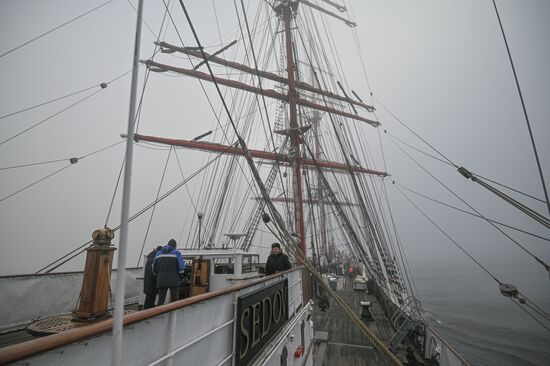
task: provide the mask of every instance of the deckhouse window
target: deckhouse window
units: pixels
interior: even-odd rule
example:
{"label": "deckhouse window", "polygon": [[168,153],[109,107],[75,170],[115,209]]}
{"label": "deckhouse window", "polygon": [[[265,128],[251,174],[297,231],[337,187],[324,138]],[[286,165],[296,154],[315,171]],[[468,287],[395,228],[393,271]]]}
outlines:
{"label": "deckhouse window", "polygon": [[259,267],[259,255],[243,255],[242,262],[242,273],[251,272],[257,272]]}
{"label": "deckhouse window", "polygon": [[229,258],[225,257],[227,258],[215,258],[213,259],[214,265],[214,274],[234,274],[234,260],[233,258]]}

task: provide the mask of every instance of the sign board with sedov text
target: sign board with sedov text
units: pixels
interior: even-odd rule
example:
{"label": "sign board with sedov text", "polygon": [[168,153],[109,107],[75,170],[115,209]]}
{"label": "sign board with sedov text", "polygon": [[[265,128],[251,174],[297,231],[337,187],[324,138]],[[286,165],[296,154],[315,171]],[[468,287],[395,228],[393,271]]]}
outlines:
{"label": "sign board with sedov text", "polygon": [[288,280],[284,279],[268,287],[260,289],[242,296],[238,298],[237,309],[235,364],[237,366],[247,366],[257,353],[263,349],[265,345],[272,337],[288,320]]}

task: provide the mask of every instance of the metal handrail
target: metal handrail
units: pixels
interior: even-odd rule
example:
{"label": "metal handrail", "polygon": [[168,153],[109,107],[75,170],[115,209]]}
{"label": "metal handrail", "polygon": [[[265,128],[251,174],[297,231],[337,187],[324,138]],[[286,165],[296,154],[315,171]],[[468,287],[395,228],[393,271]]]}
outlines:
{"label": "metal handrail", "polygon": [[173,357],[176,354],[205,338],[221,329],[222,329],[229,325],[234,323],[236,319],[232,319],[226,322],[215,328],[209,331],[187,343],[174,350],[167,353],[167,354],[153,362],[147,365],[149,366],[153,366],[158,364],[163,361]]}
{"label": "metal handrail", "polygon": [[434,328],[426,324],[426,328],[430,328],[429,329],[438,340],[455,356],[466,366],[469,366],[470,364],[453,348],[440,334],[436,332]]}
{"label": "metal handrail", "polygon": [[[65,275],[82,274],[85,272],[83,271],[65,271],[67,272],[63,272],[41,273],[24,274],[6,275],[0,275],[0,279],[13,279],[17,278],[36,277],[43,277],[60,276]],[[126,270],[144,269],[143,268],[143,267],[127,267]],[[112,269],[113,272],[117,272],[118,269]]]}

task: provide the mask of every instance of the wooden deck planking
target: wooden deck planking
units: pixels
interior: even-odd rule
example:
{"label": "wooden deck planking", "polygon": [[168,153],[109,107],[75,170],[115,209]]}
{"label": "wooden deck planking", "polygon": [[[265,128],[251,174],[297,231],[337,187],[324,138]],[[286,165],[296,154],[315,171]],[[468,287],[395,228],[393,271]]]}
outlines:
{"label": "wooden deck planking", "polygon": [[0,334],[0,348],[19,343],[33,339],[34,337],[28,333],[23,329],[24,330],[20,330],[13,332],[2,334]]}
{"label": "wooden deck planking", "polygon": [[[330,299],[330,308],[325,312],[321,312],[317,307],[314,312],[314,318],[315,330],[328,332],[327,347],[322,365],[327,366],[343,365],[350,366],[377,365],[389,365],[380,351],[376,350],[368,339],[357,327],[332,299]],[[370,301],[372,305],[370,309],[375,320],[366,322],[369,329],[386,344],[393,334],[393,330],[381,307],[375,297],[363,291],[353,290],[351,280],[346,277],[344,289],[337,292],[358,316],[361,311],[360,301]]]}

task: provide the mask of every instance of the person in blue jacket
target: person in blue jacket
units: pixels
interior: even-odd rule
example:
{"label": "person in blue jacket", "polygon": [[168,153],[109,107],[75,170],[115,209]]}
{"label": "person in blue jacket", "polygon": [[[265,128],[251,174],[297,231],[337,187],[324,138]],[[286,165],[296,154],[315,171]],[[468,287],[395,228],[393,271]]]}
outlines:
{"label": "person in blue jacket", "polygon": [[180,275],[183,275],[185,268],[185,263],[181,254],[176,248],[176,241],[172,238],[168,244],[158,251],[154,259],[152,267],[152,271],[156,276],[156,286],[158,290],[158,304],[163,306],[168,289],[170,289],[170,302],[177,301],[179,298]]}

